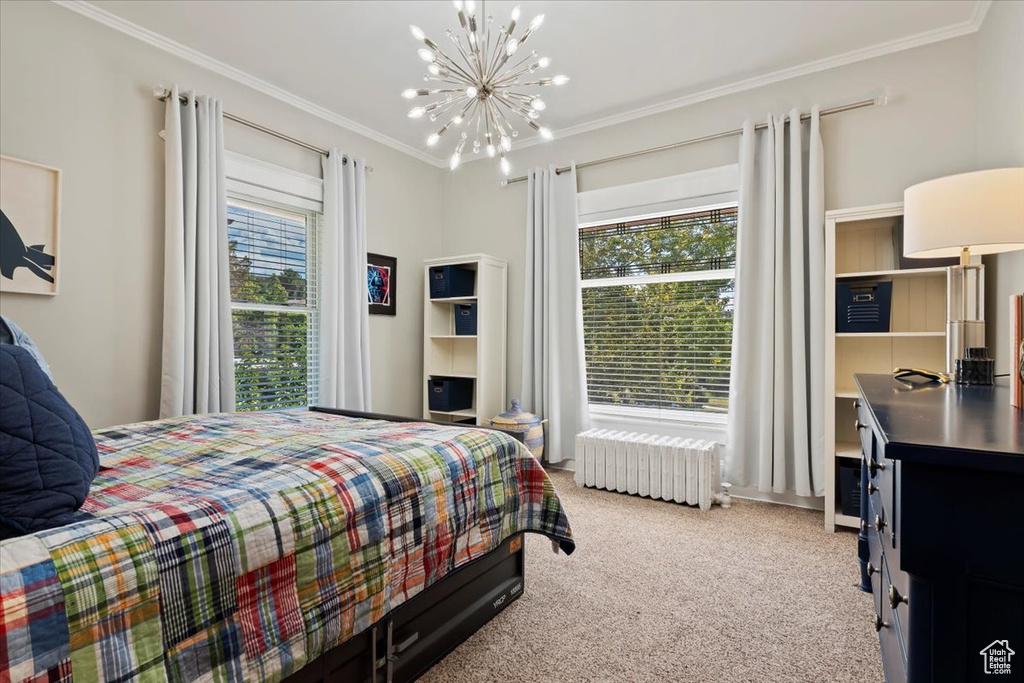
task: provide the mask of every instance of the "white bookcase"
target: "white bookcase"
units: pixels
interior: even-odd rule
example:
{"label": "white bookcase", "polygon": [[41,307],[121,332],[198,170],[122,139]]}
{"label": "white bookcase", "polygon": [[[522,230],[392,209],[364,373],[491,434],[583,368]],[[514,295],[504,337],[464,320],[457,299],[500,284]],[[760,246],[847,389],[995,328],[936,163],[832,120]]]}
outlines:
{"label": "white bookcase", "polygon": [[[487,425],[490,418],[506,410],[507,267],[504,261],[481,253],[463,256],[432,259],[424,261],[424,361],[423,404],[424,418],[439,421],[463,422],[471,420],[478,425]],[[440,377],[470,378],[474,380],[474,398],[472,408],[450,412],[430,411],[428,399],[428,381]],[[430,297],[430,268],[445,265],[459,266],[475,271],[475,289],[472,296],[436,299]],[[477,303],[477,335],[456,335],[454,321],[455,304]]]}
{"label": "white bookcase", "polygon": [[[858,396],[854,383],[855,373],[891,373],[896,366],[945,370],[945,342],[946,269],[942,267],[900,268],[895,236],[898,220],[903,214],[902,202],[826,212],[826,255],[825,376],[826,390],[834,394],[825,404],[825,525],[830,531],[838,527],[858,528],[860,518],[842,514],[839,492],[840,462],[859,463],[861,452],[859,438],[856,432],[854,403]],[[881,333],[836,333],[836,282],[869,283],[892,281],[890,331]]]}

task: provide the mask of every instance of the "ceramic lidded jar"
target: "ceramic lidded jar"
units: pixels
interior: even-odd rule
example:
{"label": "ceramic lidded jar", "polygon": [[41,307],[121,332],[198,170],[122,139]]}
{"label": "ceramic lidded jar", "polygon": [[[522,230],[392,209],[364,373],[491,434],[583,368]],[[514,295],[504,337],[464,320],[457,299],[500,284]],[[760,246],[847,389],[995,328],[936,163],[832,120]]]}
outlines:
{"label": "ceramic lidded jar", "polygon": [[545,441],[543,421],[541,417],[522,410],[519,399],[512,399],[510,409],[491,419],[491,426],[512,431],[519,431],[524,433],[523,441],[534,457],[540,460],[543,454]]}

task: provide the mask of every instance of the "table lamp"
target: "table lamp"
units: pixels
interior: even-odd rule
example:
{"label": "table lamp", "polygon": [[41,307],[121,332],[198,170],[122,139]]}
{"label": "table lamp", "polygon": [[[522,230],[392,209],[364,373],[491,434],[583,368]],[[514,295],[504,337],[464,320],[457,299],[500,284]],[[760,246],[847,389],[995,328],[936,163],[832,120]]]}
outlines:
{"label": "table lamp", "polygon": [[954,175],[931,180],[906,188],[904,196],[904,256],[911,258],[959,257],[959,264],[947,268],[946,358],[947,372],[952,376],[956,370],[956,360],[968,358],[967,349],[982,349],[985,345],[984,312],[984,265],[970,262],[971,256],[997,253],[1024,248],[1024,168],[1003,168]]}

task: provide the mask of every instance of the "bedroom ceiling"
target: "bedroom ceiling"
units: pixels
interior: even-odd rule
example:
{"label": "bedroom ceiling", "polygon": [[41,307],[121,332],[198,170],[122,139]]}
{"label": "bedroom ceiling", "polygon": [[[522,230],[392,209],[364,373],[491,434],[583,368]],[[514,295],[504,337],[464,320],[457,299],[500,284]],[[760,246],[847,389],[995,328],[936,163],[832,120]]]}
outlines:
{"label": "bedroom ceiling", "polygon": [[[547,17],[530,46],[553,59],[550,74],[563,73],[573,77],[569,85],[544,91],[548,107],[542,120],[559,135],[725,92],[729,92],[977,30],[989,3],[975,0],[874,2],[835,1],[737,2],[692,2],[488,0],[484,11],[504,23],[514,4],[522,5],[523,21],[543,12]],[[323,108],[379,135],[372,136],[426,159],[428,122],[407,119],[408,102],[398,95],[420,81],[425,70],[407,26],[414,23],[436,38],[458,23],[450,0],[374,2],[201,2],[96,0],[83,12],[135,34],[139,33],[124,20],[160,35],[149,42],[162,42],[161,36],[203,54],[189,57],[202,63],[204,55]],[[430,150],[431,157],[442,160],[449,149]]]}

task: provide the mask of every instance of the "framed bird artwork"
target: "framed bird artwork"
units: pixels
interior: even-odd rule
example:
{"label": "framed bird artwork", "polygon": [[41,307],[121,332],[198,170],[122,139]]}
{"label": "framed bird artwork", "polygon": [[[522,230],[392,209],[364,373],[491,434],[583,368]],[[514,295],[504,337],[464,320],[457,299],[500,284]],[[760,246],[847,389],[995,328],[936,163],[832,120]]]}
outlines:
{"label": "framed bird artwork", "polygon": [[57,295],[58,286],[61,173],[58,169],[11,157],[0,155],[0,292],[51,295]]}

